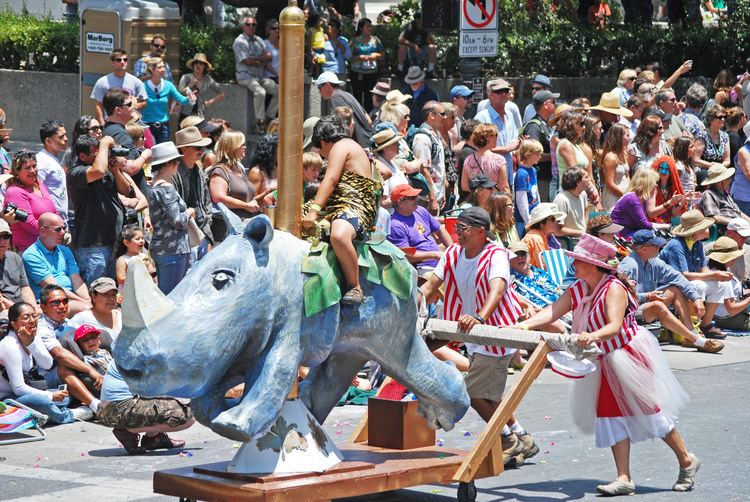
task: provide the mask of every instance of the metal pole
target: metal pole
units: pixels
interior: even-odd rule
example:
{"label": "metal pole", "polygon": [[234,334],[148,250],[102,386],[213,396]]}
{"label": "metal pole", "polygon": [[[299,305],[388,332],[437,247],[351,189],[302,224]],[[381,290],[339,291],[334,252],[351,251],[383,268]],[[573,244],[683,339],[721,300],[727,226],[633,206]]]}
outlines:
{"label": "metal pole", "polygon": [[302,129],[304,109],[304,49],[305,27],[304,13],[297,5],[297,0],[289,0],[288,6],[280,14],[279,124],[278,163],[278,187],[277,206],[274,216],[274,224],[276,228],[300,236],[300,229],[302,194],[302,150],[303,140]]}

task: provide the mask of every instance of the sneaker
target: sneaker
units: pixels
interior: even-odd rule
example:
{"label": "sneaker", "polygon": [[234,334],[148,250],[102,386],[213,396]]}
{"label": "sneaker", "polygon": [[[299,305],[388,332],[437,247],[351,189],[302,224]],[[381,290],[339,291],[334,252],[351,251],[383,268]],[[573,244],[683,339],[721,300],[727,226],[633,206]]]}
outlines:
{"label": "sneaker", "polygon": [[185,444],[185,440],[178,440],[170,438],[166,433],[159,433],[155,436],[144,436],[141,442],[141,447],[146,450],[169,449],[182,448]]}
{"label": "sneaker", "polygon": [[140,437],[139,434],[131,432],[125,429],[115,428],[112,432],[121,444],[129,454],[140,454],[145,453],[146,449],[139,445]]}
{"label": "sneaker", "polygon": [[711,324],[704,326],[700,326],[700,331],[706,338],[722,340],[726,338],[726,334],[725,334],[717,327]]}
{"label": "sneaker", "polygon": [[359,287],[354,287],[345,293],[341,300],[341,304],[361,304],[364,298],[363,294],[363,290]]}
{"label": "sneaker", "polygon": [[531,458],[538,454],[539,448],[529,433],[525,431],[525,433],[517,435],[523,446],[522,454],[525,459]]}
{"label": "sneaker", "polygon": [[518,455],[522,454],[524,447],[523,443],[521,442],[516,434],[512,433],[510,435],[501,437],[503,452],[503,461],[506,466],[512,461],[515,460]]}
{"label": "sneaker", "polygon": [[70,410],[75,420],[80,421],[88,421],[93,419],[95,415],[93,411],[87,406],[84,405],[79,407]]}
{"label": "sneaker", "polygon": [[617,479],[609,484],[599,485],[596,488],[599,493],[605,496],[634,495],[635,491],[635,483],[631,480],[627,482]]}
{"label": "sneaker", "polygon": [[690,453],[689,455],[691,459],[691,465],[686,468],[680,468],[678,479],[673,487],[673,491],[684,492],[693,489],[695,476],[701,465],[700,459],[694,454]]}
{"label": "sneaker", "polygon": [[712,353],[717,353],[721,351],[724,347],[723,343],[717,340],[711,339],[707,339],[702,347],[697,346],[690,342],[686,340],[682,343],[682,347],[689,348],[696,348],[699,352]]}

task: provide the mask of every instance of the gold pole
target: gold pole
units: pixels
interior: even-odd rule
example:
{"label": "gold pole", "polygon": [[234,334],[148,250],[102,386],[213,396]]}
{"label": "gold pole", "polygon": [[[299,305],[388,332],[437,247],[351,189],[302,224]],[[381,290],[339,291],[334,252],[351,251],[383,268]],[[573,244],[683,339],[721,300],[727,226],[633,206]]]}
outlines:
{"label": "gold pole", "polygon": [[274,215],[274,224],[276,228],[300,236],[300,229],[302,194],[302,151],[303,139],[302,130],[304,110],[304,49],[305,27],[304,13],[297,5],[297,0],[289,0],[288,6],[280,13],[280,60],[279,83],[279,132],[278,155],[278,189],[277,208]]}

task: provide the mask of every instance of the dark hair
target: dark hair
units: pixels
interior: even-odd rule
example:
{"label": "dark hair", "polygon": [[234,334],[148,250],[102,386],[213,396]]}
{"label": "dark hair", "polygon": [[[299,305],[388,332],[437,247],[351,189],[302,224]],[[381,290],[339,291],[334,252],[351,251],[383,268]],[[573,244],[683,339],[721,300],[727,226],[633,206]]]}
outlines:
{"label": "dark hair", "polygon": [[726,120],[725,124],[727,128],[737,127],[740,123],[744,115],[743,108],[738,106],[731,107],[725,108],[726,114]]}
{"label": "dark hair", "polygon": [[423,106],[421,110],[421,114],[423,121],[427,121],[426,120],[429,114],[434,112],[437,107],[440,106],[440,102],[433,100],[426,102]]}
{"label": "dark hair", "polygon": [[659,130],[662,126],[661,120],[659,117],[651,115],[643,119],[638,127],[635,138],[632,140],[641,152],[648,153],[651,141],[657,136]]}
{"label": "dark hair", "polygon": [[60,286],[56,284],[48,284],[41,289],[40,296],[40,304],[46,304],[49,300],[49,298],[54,291],[60,291],[65,293],[65,289]]}
{"label": "dark hair", "polygon": [[307,19],[306,23],[306,27],[309,28],[315,27],[318,23],[321,18],[320,14],[318,14],[310,12]]}
{"label": "dark hair", "polygon": [[312,145],[317,148],[321,148],[321,142],[323,141],[331,143],[335,143],[342,139],[349,138],[349,127],[339,119],[330,115],[321,118],[314,127],[312,138]]}
{"label": "dark hair", "polygon": [[25,162],[32,161],[36,164],[36,154],[28,150],[22,149],[14,153],[11,168],[12,180],[11,178],[10,183],[21,185],[18,175]]}
{"label": "dark hair", "polygon": [[127,249],[124,243],[124,240],[132,240],[136,236],[137,232],[143,233],[143,229],[137,225],[132,224],[124,226],[121,232],[117,243],[117,247],[114,256],[118,258],[126,253]]}
{"label": "dark hair", "polygon": [[625,107],[629,109],[634,106],[640,108],[643,104],[644,101],[643,98],[637,95],[632,95],[627,101],[625,105]]}
{"label": "dark hair", "polygon": [[46,139],[55,135],[60,128],[65,126],[62,122],[57,120],[51,120],[45,122],[41,124],[39,133],[40,135],[40,141],[44,144]]}
{"label": "dark hair", "polygon": [[726,271],[727,269],[726,265],[715,260],[710,258],[710,254],[709,257],[707,265],[709,269],[713,270]]}
{"label": "dark hair", "polygon": [[273,171],[277,165],[278,134],[275,134],[262,136],[258,142],[253,156],[252,165],[257,165],[264,173],[267,177],[271,177]]}
{"label": "dark hair", "polygon": [[20,301],[13,304],[10,308],[8,312],[8,320],[11,324],[19,319],[25,306],[35,311],[35,306],[28,303],[24,301]]}
{"label": "dark hair", "polygon": [[121,48],[116,48],[111,52],[110,56],[110,60],[113,61],[118,55],[123,56],[127,56],[128,54],[126,50]]}
{"label": "dark hair", "polygon": [[575,189],[578,184],[583,178],[583,174],[581,169],[573,167],[566,169],[560,181],[562,191],[563,190],[570,190]]}
{"label": "dark hair", "polygon": [[340,20],[339,20],[335,18],[331,18],[328,22],[329,27],[333,27],[334,28],[340,33],[342,28],[342,24],[341,24]]}
{"label": "dark hair", "polygon": [[673,150],[673,156],[675,160],[680,161],[687,165],[688,167],[692,165],[692,160],[689,154],[689,150],[690,144],[695,140],[690,136],[680,136],[675,139]]}
{"label": "dark hair", "polygon": [[368,24],[372,24],[371,20],[368,18],[362,18],[357,24],[357,26],[355,34],[357,36],[361,35],[363,27]]}
{"label": "dark hair", "polygon": [[82,135],[78,140],[75,145],[75,152],[78,157],[82,154],[90,154],[91,150],[99,145],[99,140],[92,136],[86,135]]}
{"label": "dark hair", "polygon": [[84,135],[88,134],[91,121],[96,120],[95,116],[89,115],[82,115],[76,122],[73,128],[71,143],[72,148],[74,148],[79,138]]}
{"label": "dark hair", "polygon": [[118,88],[108,89],[102,101],[103,107],[108,115],[111,115],[116,107],[123,106],[126,100],[130,97],[129,93]]}
{"label": "dark hair", "polygon": [[480,122],[474,119],[465,119],[461,124],[459,132],[462,140],[467,141],[471,136],[474,130],[480,123]]}
{"label": "dark hair", "polygon": [[304,188],[303,197],[304,203],[314,199],[317,193],[321,183],[317,181],[315,182],[306,183]]}
{"label": "dark hair", "polygon": [[151,169],[154,174],[158,173],[159,171],[167,166],[178,163],[180,159],[176,158],[171,160],[157,164],[156,165],[152,164]]}
{"label": "dark hair", "polygon": [[659,91],[658,91],[655,97],[655,102],[656,106],[658,106],[662,103],[669,100],[670,96],[674,92],[670,89],[663,89]]}

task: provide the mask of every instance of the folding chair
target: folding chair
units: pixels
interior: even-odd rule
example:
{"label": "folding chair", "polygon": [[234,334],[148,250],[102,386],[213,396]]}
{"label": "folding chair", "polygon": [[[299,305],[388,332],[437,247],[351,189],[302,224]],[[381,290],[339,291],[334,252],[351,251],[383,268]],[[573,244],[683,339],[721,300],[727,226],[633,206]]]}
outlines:
{"label": "folding chair", "polygon": [[[552,302],[537,292],[518,281],[513,278],[513,284],[516,289],[516,292],[525,299],[538,306],[538,302],[533,301],[532,298],[536,298],[545,305],[549,306]],[[568,330],[571,331],[572,321],[572,315],[569,312],[559,319]]]}
{"label": "folding chair", "polygon": [[546,270],[558,286],[562,286],[567,271],[571,263],[565,254],[564,249],[553,249],[553,250],[542,251],[541,257]]}
{"label": "folding chair", "polygon": [[15,437],[7,439],[0,439],[0,445],[7,445],[46,440],[46,434],[41,427],[48,421],[48,416],[41,414],[14,400],[9,399],[0,402],[0,434],[11,434],[16,435],[25,430],[35,429],[39,432],[40,436],[19,435],[22,437]]}

